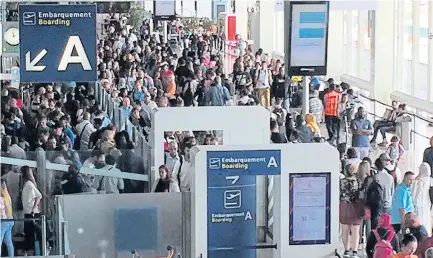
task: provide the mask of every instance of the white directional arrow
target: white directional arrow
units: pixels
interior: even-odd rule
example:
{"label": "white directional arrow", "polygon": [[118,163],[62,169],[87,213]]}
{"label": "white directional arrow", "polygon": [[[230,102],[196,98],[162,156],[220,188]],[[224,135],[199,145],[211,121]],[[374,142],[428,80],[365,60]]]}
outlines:
{"label": "white directional arrow", "polygon": [[239,179],[241,177],[237,176],[226,176],[226,180],[231,180],[231,184],[235,184]]}
{"label": "white directional arrow", "polygon": [[27,52],[25,57],[26,59],[26,71],[34,71],[39,72],[43,71],[46,67],[47,66],[41,65],[37,65],[41,60],[47,53],[47,51],[46,49],[42,49],[35,57],[32,61],[31,58],[30,51]]}

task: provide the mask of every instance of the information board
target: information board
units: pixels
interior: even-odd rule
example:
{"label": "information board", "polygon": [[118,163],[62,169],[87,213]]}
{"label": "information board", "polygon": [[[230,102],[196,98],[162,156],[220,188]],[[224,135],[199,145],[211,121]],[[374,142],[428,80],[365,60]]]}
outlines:
{"label": "information board", "polygon": [[330,181],[331,177],[331,173],[313,173],[309,174],[299,173],[290,173],[290,193],[289,204],[290,210],[289,219],[290,223],[289,236],[289,245],[307,245],[330,244],[330,239],[331,226],[330,217],[330,200],[331,186]]}
{"label": "information board", "polygon": [[289,66],[288,70],[289,76],[324,75],[326,75],[327,69],[327,50],[328,32],[329,10],[329,3],[316,1],[308,2],[296,2],[291,1],[286,3],[288,6],[290,14],[288,22],[288,30],[289,34],[288,41],[288,62]]}
{"label": "information board", "polygon": [[255,247],[256,243],[256,208],[256,175],[279,175],[280,171],[281,157],[280,150],[257,150],[253,151],[207,151],[207,212],[208,216],[207,220],[208,228],[208,258],[256,258],[256,253]]}
{"label": "information board", "polygon": [[47,5],[39,4],[37,5],[20,5],[19,9],[20,41],[20,77],[22,82],[62,82],[79,81],[84,82],[97,80],[96,57],[96,5]]}
{"label": "information board", "polygon": [[155,0],[153,1],[154,5],[154,13],[155,19],[160,20],[174,20],[176,16],[176,0]]}

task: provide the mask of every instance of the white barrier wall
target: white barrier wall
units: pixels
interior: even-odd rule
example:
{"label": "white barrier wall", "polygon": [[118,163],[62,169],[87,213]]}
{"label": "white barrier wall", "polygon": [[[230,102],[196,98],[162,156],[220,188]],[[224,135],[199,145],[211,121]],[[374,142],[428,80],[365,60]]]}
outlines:
{"label": "white barrier wall", "polygon": [[[277,244],[278,248],[273,250],[273,258],[279,258],[288,257],[286,255],[319,258],[332,256],[339,246],[339,217],[335,214],[339,214],[339,153],[333,146],[323,143],[315,144],[276,144],[240,146],[198,146],[192,150],[192,160],[194,175],[192,194],[192,240],[192,257],[199,257],[208,258],[208,220],[209,216],[208,211],[208,197],[207,174],[208,168],[212,169],[212,161],[208,163],[209,153],[214,152],[236,152],[264,151],[268,150],[280,151],[281,161],[280,166],[281,174],[275,177],[275,184],[273,192],[275,204],[274,205],[273,244]],[[318,211],[307,207],[297,207],[294,200],[296,193],[309,194],[307,190],[301,189],[300,183],[291,184],[288,180],[292,177],[316,178],[315,176],[327,175],[326,186],[322,185],[325,189],[326,195],[314,195],[320,192],[315,187],[310,193],[316,197],[326,197],[326,206],[316,207],[319,211],[318,217],[307,222],[309,226],[315,223],[316,227],[304,229],[304,224],[290,233],[290,228],[298,223],[300,211],[309,214]],[[327,226],[329,230],[322,244],[319,240],[311,240],[311,230],[323,231]],[[250,158],[245,157],[241,163],[248,167],[254,165],[244,161]],[[292,219],[295,223],[290,224],[291,211],[298,212]],[[306,236],[304,240],[299,240],[299,231]],[[327,211],[326,219],[319,216]],[[228,167],[235,166],[242,164],[228,164]],[[296,204],[305,204],[297,199]],[[229,223],[241,223],[234,220]],[[221,163],[220,167],[224,168],[225,164]],[[261,157],[254,157],[255,161]],[[319,239],[319,235],[312,234]],[[222,157],[219,162],[224,162]],[[289,196],[292,191],[294,196]],[[324,226],[325,220],[329,221]],[[293,206],[289,207],[291,201]],[[264,162],[271,162],[266,159]]]}
{"label": "white barrier wall", "polygon": [[166,109],[162,108],[155,112],[152,123],[153,127],[151,138],[151,142],[154,152],[152,178],[155,180],[159,175],[154,173],[155,168],[164,163],[164,132],[169,131],[187,131],[210,130],[219,130],[223,131],[223,135],[224,145],[235,145],[270,144],[270,130],[269,126],[270,116],[269,111],[263,107],[259,106],[225,106],[223,107],[199,107],[191,108],[179,107]]}
{"label": "white barrier wall", "polygon": [[[169,131],[223,130],[223,145],[234,145],[270,144],[270,129],[269,125],[270,117],[269,111],[263,107],[259,106],[225,106],[223,107],[199,107],[187,108],[183,107],[169,108],[162,108],[156,111],[152,121],[151,144],[153,151],[151,178],[150,184],[160,176],[156,173],[157,167],[164,163],[164,132]],[[257,195],[261,198],[257,198],[257,208],[263,210],[265,201],[264,194],[265,184],[264,179],[258,180]],[[265,213],[259,213],[258,221],[258,225],[265,226]]]}

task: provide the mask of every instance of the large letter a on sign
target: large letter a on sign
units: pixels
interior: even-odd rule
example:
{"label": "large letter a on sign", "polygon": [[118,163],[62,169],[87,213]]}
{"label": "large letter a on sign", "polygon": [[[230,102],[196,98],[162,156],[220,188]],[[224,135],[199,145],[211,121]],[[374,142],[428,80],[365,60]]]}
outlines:
{"label": "large letter a on sign", "polygon": [[[86,54],[82,43],[79,37],[80,36],[70,36],[68,41],[66,45],[58,67],[58,71],[66,71],[67,68],[69,64],[81,64],[83,69],[84,70],[88,71],[92,70],[89,60]],[[76,51],[77,55],[72,56],[74,48]]]}

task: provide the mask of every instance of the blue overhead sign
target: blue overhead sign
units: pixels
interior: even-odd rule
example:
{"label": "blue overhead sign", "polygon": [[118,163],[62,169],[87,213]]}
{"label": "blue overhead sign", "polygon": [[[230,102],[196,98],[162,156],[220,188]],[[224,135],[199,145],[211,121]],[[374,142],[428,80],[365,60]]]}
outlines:
{"label": "blue overhead sign", "polygon": [[97,81],[96,58],[96,5],[19,5],[20,37],[20,78],[22,82],[54,82],[77,81]]}
{"label": "blue overhead sign", "polygon": [[210,172],[218,173],[222,173],[225,175],[233,174],[246,175],[280,175],[281,154],[280,150],[254,150],[252,151],[211,151],[212,155],[208,159],[208,168]]}
{"label": "blue overhead sign", "polygon": [[254,150],[250,151],[207,151],[207,187],[208,241],[208,258],[256,258],[256,232],[257,228],[256,221],[256,175],[280,175],[281,154],[279,150]]}

